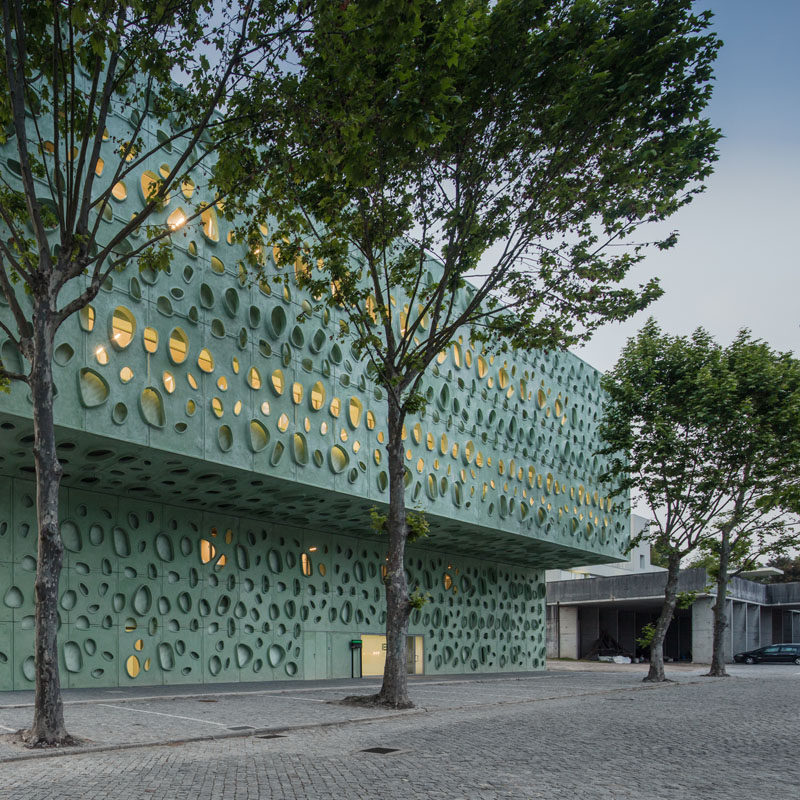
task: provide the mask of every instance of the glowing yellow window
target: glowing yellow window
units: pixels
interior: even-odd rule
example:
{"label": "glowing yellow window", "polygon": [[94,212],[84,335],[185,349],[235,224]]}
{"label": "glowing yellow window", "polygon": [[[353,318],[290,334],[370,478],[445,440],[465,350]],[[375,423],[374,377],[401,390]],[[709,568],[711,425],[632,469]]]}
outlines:
{"label": "glowing yellow window", "polygon": [[202,563],[208,563],[216,556],[216,551],[213,545],[207,539],[200,539],[200,558]]}
{"label": "glowing yellow window", "polygon": [[175,391],[176,385],[175,379],[173,375],[168,371],[164,371],[162,377],[164,387],[167,392],[171,394]]}
{"label": "glowing yellow window", "polygon": [[448,354],[447,351],[442,351],[438,354],[437,359],[437,363],[441,365],[442,364],[444,363],[447,358]]}
{"label": "glowing yellow window", "polygon": [[78,316],[80,326],[85,332],[90,332],[94,329],[95,315],[95,311],[92,305],[88,305],[81,309]]}
{"label": "glowing yellow window", "polygon": [[421,423],[417,422],[412,429],[412,435],[414,440],[418,445],[421,441],[422,433]]}
{"label": "glowing yellow window", "polygon": [[321,409],[324,404],[326,395],[325,388],[321,381],[317,381],[312,388],[310,398],[310,403],[313,410],[318,411]]}
{"label": "glowing yellow window", "polygon": [[242,402],[237,400],[234,406],[234,415],[239,416],[241,412],[242,408]]}
{"label": "glowing yellow window", "polygon": [[217,418],[222,418],[224,411],[222,401],[218,398],[214,397],[212,400],[212,410],[214,414]]}
{"label": "glowing yellow window", "polygon": [[185,225],[187,221],[187,215],[180,206],[168,216],[167,221],[169,228],[174,231],[179,229]]}
{"label": "glowing yellow window", "polygon": [[214,272],[218,274],[224,274],[225,270],[224,264],[222,260],[215,256],[211,256],[211,267]]}
{"label": "glowing yellow window", "polygon": [[341,408],[341,402],[338,397],[334,397],[331,402],[330,407],[330,413],[333,417],[338,418]]}
{"label": "glowing yellow window", "polygon": [[429,432],[426,436],[426,446],[429,451],[433,450],[435,446],[435,438],[433,434]]}
{"label": "glowing yellow window", "polygon": [[239,374],[240,367],[240,363],[238,358],[233,356],[232,361],[232,367],[233,371],[235,374]]}
{"label": "glowing yellow window", "polygon": [[192,389],[198,389],[198,384],[195,378],[192,374],[193,373],[187,373],[187,380]]}
{"label": "glowing yellow window", "polygon": [[310,576],[313,570],[312,567],[312,563],[310,557],[305,553],[301,553],[301,571],[304,576]]}
{"label": "glowing yellow window", "polygon": [[115,184],[112,189],[112,195],[116,200],[120,201],[124,201],[127,196],[127,190],[126,186],[124,182],[120,181]]}
{"label": "glowing yellow window", "polygon": [[104,168],[104,162],[102,158],[98,158],[96,163],[95,172],[98,177],[101,176]]}
{"label": "glowing yellow window", "polygon": [[227,391],[228,387],[228,383],[225,376],[220,376],[217,381],[217,386],[220,391]]}
{"label": "glowing yellow window", "polygon": [[138,153],[138,149],[136,145],[130,141],[126,141],[121,144],[119,149],[120,153],[124,157],[126,161],[130,161],[134,159]]}
{"label": "glowing yellow window", "polygon": [[202,228],[204,236],[212,242],[216,243],[219,242],[219,231],[218,216],[214,207],[210,206],[205,209],[201,214]]}
{"label": "glowing yellow window", "polygon": [[146,351],[151,354],[156,352],[158,345],[158,332],[154,328],[146,327],[143,332],[144,346]]}
{"label": "glowing yellow window", "polygon": [[323,421],[320,426],[320,431],[321,435],[326,435],[328,431],[328,425],[327,423]]}
{"label": "glowing yellow window", "polygon": [[115,310],[112,317],[112,333],[111,337],[112,343],[117,349],[122,350],[129,346],[133,338],[136,328],[136,322],[133,313],[128,309],[122,306],[118,306]]}
{"label": "glowing yellow window", "polygon": [[271,376],[271,380],[274,392],[279,396],[283,393],[285,385],[284,375],[280,369],[275,369]]}
{"label": "glowing yellow window", "polygon": [[183,328],[175,328],[169,336],[169,356],[173,364],[182,364],[186,360],[186,356],[189,351],[189,338]]}
{"label": "glowing yellow window", "polygon": [[261,405],[261,413],[267,416],[270,414],[270,405],[268,401],[264,401]]}
{"label": "glowing yellow window", "polygon": [[361,401],[354,397],[351,397],[349,404],[349,417],[350,423],[353,428],[357,428],[360,423],[363,407]]}
{"label": "glowing yellow window", "polygon": [[204,373],[211,373],[214,369],[214,359],[210,352],[207,348],[203,348],[198,357],[198,366]]}
{"label": "glowing yellow window", "polygon": [[140,181],[142,196],[146,202],[152,199],[156,193],[161,189],[162,181],[152,170],[146,170],[142,175]]}
{"label": "glowing yellow window", "polygon": [[488,369],[487,364],[483,356],[479,356],[477,363],[478,374],[481,379],[486,376]]}
{"label": "glowing yellow window", "polygon": [[304,389],[301,383],[297,382],[294,382],[292,388],[292,396],[293,402],[297,405],[302,401]]}
{"label": "glowing yellow window", "polygon": [[366,425],[369,430],[374,430],[376,423],[375,415],[372,411],[368,411],[366,415]]}
{"label": "glowing yellow window", "polygon": [[187,416],[193,416],[196,411],[196,404],[194,400],[188,399],[186,406],[186,412]]}
{"label": "glowing yellow window", "polygon": [[126,671],[131,678],[136,678],[140,671],[140,663],[138,659],[135,655],[131,655],[126,662]]}
{"label": "glowing yellow window", "polygon": [[288,428],[289,424],[289,418],[284,412],[279,418],[277,425],[278,429],[282,432],[286,432]]}
{"label": "glowing yellow window", "polygon": [[255,390],[260,389],[262,385],[262,381],[261,376],[259,370],[255,367],[251,367],[248,372],[247,377],[247,382],[250,387]]}
{"label": "glowing yellow window", "polygon": [[133,379],[134,375],[133,371],[130,367],[126,366],[121,369],[119,377],[122,383],[127,383]]}
{"label": "glowing yellow window", "polygon": [[186,199],[191,199],[194,193],[195,189],[195,183],[191,178],[187,178],[182,181],[181,186],[181,190],[183,194]]}
{"label": "glowing yellow window", "polygon": [[507,371],[504,367],[499,370],[498,375],[498,384],[501,389],[505,389],[509,383],[509,376]]}
{"label": "glowing yellow window", "polygon": [[537,393],[537,403],[539,408],[542,409],[546,404],[546,396],[545,392],[540,388]]}

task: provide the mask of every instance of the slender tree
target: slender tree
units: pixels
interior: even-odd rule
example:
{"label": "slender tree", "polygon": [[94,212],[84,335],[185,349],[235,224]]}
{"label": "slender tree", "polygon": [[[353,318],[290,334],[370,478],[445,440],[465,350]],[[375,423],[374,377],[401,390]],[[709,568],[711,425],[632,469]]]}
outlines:
{"label": "slender tree", "polygon": [[[406,3],[356,1],[319,7],[313,31],[298,49],[298,64],[286,102],[276,108],[255,95],[251,100],[291,135],[274,148],[251,147],[249,157],[263,169],[265,183],[252,215],[273,214],[283,263],[297,259],[299,280],[319,298],[345,310],[349,334],[387,400],[389,490],[387,575],[387,656],[382,689],[371,701],[395,707],[410,706],[406,674],[406,635],[412,603],[404,567],[405,542],[417,533],[406,513],[403,431],[406,418],[425,406],[425,377],[434,360],[461,335],[490,347],[558,348],[580,341],[605,320],[626,318],[660,293],[655,282],[630,290],[618,285],[641,252],[625,245],[641,223],[665,219],[703,188],[699,181],[709,174],[718,134],[701,116],[710,94],[711,67],[719,42],[708,30],[709,14],[694,15],[687,0],[633,2],[509,0],[416,0]],[[657,244],[665,249],[675,242],[672,235]],[[309,244],[312,268],[301,244]]]}
{"label": "slender tree", "polygon": [[601,451],[612,458],[608,478],[615,482],[620,492],[630,491],[648,506],[651,524],[639,537],[650,542],[666,562],[667,572],[664,601],[652,634],[650,666],[646,681],[664,681],[663,643],[678,601],[678,583],[681,561],[713,536],[712,523],[724,510],[726,496],[721,486],[721,470],[716,461],[716,442],[709,428],[723,379],[721,348],[700,328],[689,338],[664,335],[652,318],[636,336],[628,341],[615,367],[602,379],[607,398],[599,433],[608,445]]}
{"label": "slender tree", "polygon": [[[6,170],[0,178],[0,290],[9,308],[0,321],[0,331],[19,352],[20,369],[0,362],[0,382],[18,381],[27,384],[32,394],[37,497],[38,553],[35,586],[35,706],[32,727],[24,735],[30,747],[69,742],[64,722],[58,667],[58,587],[63,551],[59,528],[59,488],[62,472],[54,427],[52,361],[56,331],[71,316],[91,302],[109,276],[129,266],[164,268],[171,257],[170,238],[177,229],[201,220],[216,200],[199,204],[182,218],[166,220],[165,207],[189,171],[209,160],[217,148],[244,123],[219,112],[255,70],[268,77],[265,64],[278,62],[286,47],[286,33],[295,19],[289,4],[190,0],[120,3],[109,0],[56,0],[49,2],[2,0],[2,38],[0,42],[0,136],[15,151],[16,175]],[[111,212],[112,197],[128,179],[137,182],[148,162],[158,157],[172,165],[150,181],[141,211],[109,231],[103,226],[104,215]],[[124,110],[130,125],[122,136],[108,133],[111,110]],[[167,132],[156,138],[156,127]]]}

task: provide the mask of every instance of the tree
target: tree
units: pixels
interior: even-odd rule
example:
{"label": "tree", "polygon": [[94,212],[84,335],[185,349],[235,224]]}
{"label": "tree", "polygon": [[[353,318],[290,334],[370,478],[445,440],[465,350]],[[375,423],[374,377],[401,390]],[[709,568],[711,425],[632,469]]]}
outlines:
{"label": "tree", "polygon": [[[14,141],[17,178],[5,172],[0,191],[0,288],[11,312],[0,324],[0,330],[20,352],[21,370],[0,363],[0,381],[27,383],[32,394],[37,496],[38,554],[35,584],[35,704],[33,722],[25,737],[31,747],[69,742],[64,722],[57,657],[58,584],[62,561],[58,495],[62,469],[57,456],[53,414],[52,358],[56,331],[69,317],[88,305],[109,276],[131,265],[162,269],[171,259],[170,236],[196,219],[205,225],[216,201],[198,203],[190,213],[166,219],[165,207],[189,170],[206,161],[245,121],[218,113],[253,70],[267,71],[258,58],[278,57],[284,51],[287,27],[293,20],[288,3],[265,4],[176,0],[172,2],[25,2],[3,0],[0,87],[0,118],[3,142]],[[107,232],[102,224],[116,191],[158,156],[171,165],[142,184],[145,206],[129,221]],[[121,138],[110,136],[106,125],[112,111],[125,108],[130,130]],[[256,53],[251,37],[260,41]]]}
{"label": "tree", "polygon": [[717,588],[715,605],[712,662],[708,675],[716,677],[726,676],[723,637],[728,623],[725,608],[729,579],[755,566],[760,557],[781,555],[800,544],[800,506],[792,501],[792,489],[800,483],[800,363],[789,353],[776,353],[764,342],[754,340],[743,330],[722,355],[727,378],[719,406],[720,443],[717,449],[729,497],[726,511],[716,523],[718,535],[704,543],[704,548],[715,558],[712,573]]}
{"label": "tree", "polygon": [[783,570],[783,575],[775,576],[770,577],[769,582],[774,583],[780,583],[800,581],[800,556],[783,555],[776,556],[767,561],[767,565]]}
{"label": "tree", "polygon": [[[624,246],[640,224],[665,219],[703,188],[698,182],[709,174],[719,133],[699,117],[709,97],[711,68],[719,43],[708,30],[709,14],[693,15],[689,2],[540,2],[536,0],[415,0],[401,5],[379,1],[321,5],[314,19],[314,30],[299,48],[299,65],[286,101],[278,108],[255,96],[250,100],[292,135],[273,148],[261,148],[259,136],[247,156],[262,167],[266,183],[257,202],[240,197],[253,216],[274,215],[282,263],[295,262],[298,279],[322,301],[342,307],[348,318],[348,334],[387,398],[389,487],[387,576],[387,656],[382,689],[371,701],[397,707],[409,706],[404,645],[412,603],[404,567],[405,545],[416,532],[406,513],[403,434],[406,417],[426,406],[425,375],[435,360],[462,335],[489,347],[558,348],[580,341],[605,320],[626,318],[660,293],[654,281],[633,290],[618,287],[629,268],[641,257],[641,248]],[[668,248],[675,240],[671,234],[657,246]]]}
{"label": "tree", "polygon": [[[796,363],[787,354],[774,354],[762,342],[753,342],[745,331],[725,350],[700,328],[690,338],[665,335],[651,318],[635,338],[629,340],[613,370],[602,381],[608,396],[600,431],[608,446],[602,452],[613,457],[608,477],[619,482],[620,490],[633,489],[649,507],[654,523],[643,535],[668,559],[664,604],[653,633],[650,668],[646,681],[664,681],[663,641],[675,609],[681,560],[699,549],[715,558],[718,589],[715,611],[715,641],[721,657],[721,637],[725,626],[724,607],[730,559],[743,566],[753,561],[756,552],[783,547],[790,532],[776,509],[774,498],[797,478],[797,444],[792,442],[796,411]],[[786,407],[769,415],[767,397],[786,399]]]}

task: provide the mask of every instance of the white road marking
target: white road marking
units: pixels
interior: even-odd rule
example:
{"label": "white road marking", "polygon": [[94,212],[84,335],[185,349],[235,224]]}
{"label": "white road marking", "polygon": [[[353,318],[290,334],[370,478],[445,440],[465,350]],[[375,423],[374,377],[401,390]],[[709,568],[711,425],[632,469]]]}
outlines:
{"label": "white road marking", "polygon": [[185,716],[175,715],[162,712],[151,711],[123,706],[122,706],[101,703],[97,705],[104,707],[133,712],[164,716],[179,719],[214,725],[219,727],[228,728],[229,726],[224,723],[214,722],[209,720],[201,719]]}
{"label": "white road marking", "polygon": [[0,729],[2,729],[11,732],[15,732],[19,729],[15,728],[11,728],[3,725],[0,725]]}
{"label": "white road marking", "polygon": [[271,697],[274,699],[291,699],[298,700],[306,702],[311,702],[326,703],[329,701],[325,700],[307,697],[295,697],[287,695],[282,694],[280,695],[272,695]]}

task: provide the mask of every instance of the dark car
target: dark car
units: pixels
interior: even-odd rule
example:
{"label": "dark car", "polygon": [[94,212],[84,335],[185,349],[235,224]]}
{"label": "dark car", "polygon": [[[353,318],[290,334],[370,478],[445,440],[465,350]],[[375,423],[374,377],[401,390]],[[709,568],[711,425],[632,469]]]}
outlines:
{"label": "dark car", "polygon": [[734,661],[740,663],[753,664],[763,662],[786,663],[792,663],[800,665],[800,644],[786,643],[782,644],[776,644],[740,653],[734,654]]}

